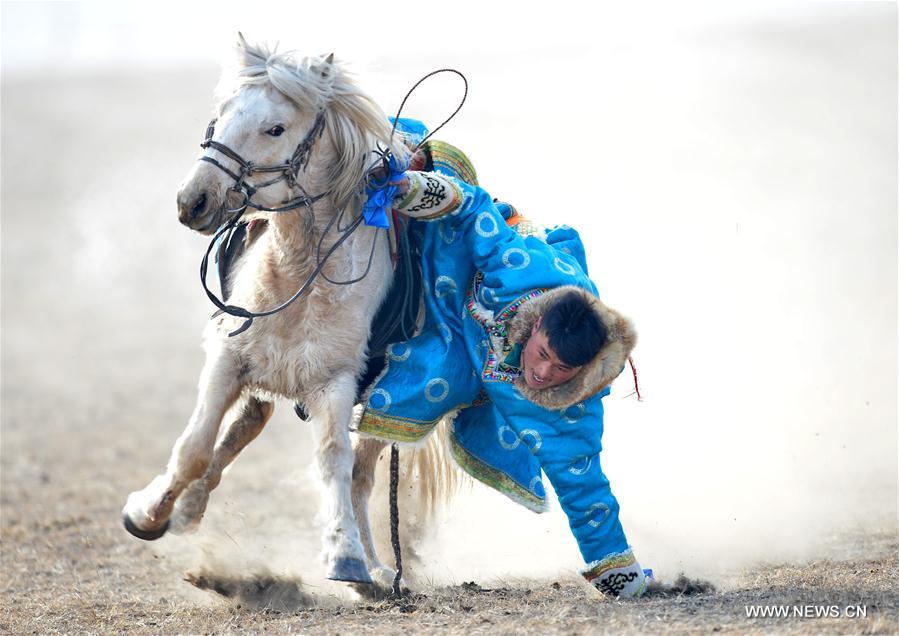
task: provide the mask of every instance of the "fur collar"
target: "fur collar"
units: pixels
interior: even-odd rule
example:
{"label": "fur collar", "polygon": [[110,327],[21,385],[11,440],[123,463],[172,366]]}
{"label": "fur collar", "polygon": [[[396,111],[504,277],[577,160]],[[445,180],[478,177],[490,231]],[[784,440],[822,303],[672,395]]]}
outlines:
{"label": "fur collar", "polygon": [[587,290],[574,286],[563,286],[551,290],[522,304],[508,325],[508,339],[510,344],[526,345],[536,321],[557,298],[571,291],[579,293],[588,300],[607,330],[608,335],[606,343],[593,360],[584,365],[576,375],[565,383],[546,389],[533,389],[527,386],[522,375],[513,382],[523,396],[532,402],[551,410],[562,409],[587,399],[609,385],[621,372],[630,353],[636,344],[637,334],[630,320],[605,305],[594,295]]}

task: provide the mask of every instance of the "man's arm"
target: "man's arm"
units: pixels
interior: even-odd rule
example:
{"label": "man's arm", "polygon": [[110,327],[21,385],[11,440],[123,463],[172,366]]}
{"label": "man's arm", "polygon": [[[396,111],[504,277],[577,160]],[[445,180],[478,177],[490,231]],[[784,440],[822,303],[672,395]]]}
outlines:
{"label": "man's arm", "polygon": [[460,236],[466,245],[467,256],[483,275],[482,285],[490,290],[489,298],[482,298],[494,309],[504,307],[529,290],[555,287],[571,284],[595,290],[575,259],[536,239],[527,241],[508,225],[485,190],[437,173],[408,171],[400,187],[401,195],[395,199],[394,206],[398,211],[418,220],[447,223],[447,229]]}

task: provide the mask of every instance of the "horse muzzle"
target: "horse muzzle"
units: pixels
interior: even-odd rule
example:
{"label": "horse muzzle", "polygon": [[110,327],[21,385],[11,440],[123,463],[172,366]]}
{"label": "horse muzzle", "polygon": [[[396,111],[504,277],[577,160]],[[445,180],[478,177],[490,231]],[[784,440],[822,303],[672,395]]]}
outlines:
{"label": "horse muzzle", "polygon": [[203,234],[213,234],[222,221],[223,213],[222,201],[218,197],[214,196],[207,190],[198,190],[187,186],[180,189],[177,195],[178,218],[180,223]]}

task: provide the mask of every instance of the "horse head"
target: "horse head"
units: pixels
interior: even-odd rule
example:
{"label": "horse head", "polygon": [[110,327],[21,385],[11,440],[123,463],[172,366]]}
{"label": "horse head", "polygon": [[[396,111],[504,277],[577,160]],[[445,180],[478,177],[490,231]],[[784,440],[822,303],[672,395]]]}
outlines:
{"label": "horse head", "polygon": [[[250,45],[239,35],[236,69],[226,70],[219,85],[216,114],[202,145],[204,152],[183,180],[177,195],[179,222],[203,234],[211,234],[245,206],[264,212],[295,210],[327,197],[333,209],[359,198],[361,180],[368,166],[372,164],[372,151],[378,139],[384,144],[390,135],[386,119],[376,104],[352,82],[347,72],[330,56],[297,57],[291,52],[279,54],[261,45]],[[396,152],[404,152],[400,144],[390,144]]]}

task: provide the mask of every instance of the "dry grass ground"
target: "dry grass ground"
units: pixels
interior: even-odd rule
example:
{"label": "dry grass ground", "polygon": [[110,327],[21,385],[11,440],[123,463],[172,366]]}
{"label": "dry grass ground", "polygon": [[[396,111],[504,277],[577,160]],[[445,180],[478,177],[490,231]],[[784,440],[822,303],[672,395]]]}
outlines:
{"label": "dry grass ground", "polygon": [[[896,633],[899,629],[899,546],[895,533],[868,533],[838,536],[826,551],[831,559],[796,563],[768,563],[715,580],[718,591],[690,596],[654,596],[631,602],[603,599],[576,579],[477,581],[448,587],[423,585],[404,601],[357,599],[335,584],[322,586],[312,574],[301,581],[261,572],[249,557],[246,568],[231,566],[231,580],[207,571],[205,585],[230,594],[232,599],[194,589],[184,578],[203,576],[180,538],[167,538],[152,544],[136,541],[121,529],[118,513],[127,491],[139,483],[134,466],[145,472],[155,463],[146,458],[164,458],[175,426],[142,401],[130,403],[132,411],[151,413],[141,421],[124,409],[92,405],[89,392],[67,406],[59,406],[19,385],[20,392],[4,394],[2,488],[0,634],[109,633],[164,634],[277,633],[431,633],[454,634],[520,633],[668,633],[801,634]],[[245,508],[249,532],[271,537],[291,532],[311,550],[297,562],[312,561],[319,541],[312,523],[315,501],[265,490],[272,480],[267,461],[287,461],[277,452],[295,432],[290,422],[266,432],[232,478],[241,491],[223,490],[213,502],[212,523],[226,527],[230,508]],[[747,618],[747,605],[866,607],[865,618]],[[232,538],[252,553],[247,537],[226,531],[218,540],[226,545]],[[113,435],[103,422],[112,420],[120,412],[123,430]],[[265,524],[285,523],[289,525],[265,533]]]}
{"label": "dry grass ground", "polygon": [[[231,599],[216,597],[209,602],[187,595],[189,583],[177,581],[179,564],[148,558],[148,552],[87,500],[101,501],[114,493],[99,479],[96,484],[58,488],[59,498],[42,497],[40,511],[56,510],[51,516],[35,517],[38,507],[25,504],[28,493],[14,486],[4,487],[2,609],[0,613],[0,632],[15,634],[98,633],[430,633],[453,634],[508,633],[681,633],[798,634],[895,633],[899,627],[899,544],[893,535],[843,537],[840,547],[847,558],[795,564],[769,564],[735,574],[714,592],[688,596],[657,596],[626,602],[601,598],[577,580],[539,581],[519,580],[423,589],[401,601],[360,599],[354,602],[321,595],[290,579],[208,579],[203,582],[235,597]],[[747,618],[746,606],[810,606],[865,607],[866,618]]]}

